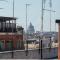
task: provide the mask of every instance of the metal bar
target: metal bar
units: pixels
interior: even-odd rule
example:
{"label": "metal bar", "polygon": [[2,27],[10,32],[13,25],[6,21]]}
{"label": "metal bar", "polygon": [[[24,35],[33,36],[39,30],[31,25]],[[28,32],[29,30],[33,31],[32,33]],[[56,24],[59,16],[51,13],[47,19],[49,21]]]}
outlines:
{"label": "metal bar", "polygon": [[[42,23],[41,30],[43,34],[43,14],[44,16],[43,12],[44,14],[43,5],[43,0],[42,1],[42,19],[41,17]],[[42,39],[41,41],[41,60],[42,58]],[[43,40],[43,36],[42,34],[42,38]]]}
{"label": "metal bar", "polygon": [[[55,23],[55,32],[56,30],[56,21]],[[54,16],[55,18],[55,14],[54,12]]]}
{"label": "metal bar", "polygon": [[27,44],[26,49],[26,57],[28,54],[28,41],[26,41]]}
{"label": "metal bar", "polygon": [[[50,34],[51,32],[51,25],[52,27],[51,22],[51,14],[52,10],[51,12],[52,8],[51,3],[50,5]],[[51,49],[51,35],[50,37],[50,51]],[[51,0],[50,0],[50,4],[51,2]]]}
{"label": "metal bar", "polygon": [[41,16],[42,21],[42,25],[41,28],[43,33],[43,0],[42,1],[42,18]]}
{"label": "metal bar", "polygon": [[51,51],[51,36],[50,38],[49,47],[49,51]]}
{"label": "metal bar", "polygon": [[27,5],[29,4],[26,4],[26,45],[27,43],[26,50],[26,57],[28,54],[27,55],[28,52],[28,48],[27,37]]}
{"label": "metal bar", "polygon": [[[14,58],[13,47],[13,20],[12,23],[12,58]],[[13,1],[13,19],[14,17],[14,0]]]}
{"label": "metal bar", "polygon": [[27,31],[27,7],[31,4],[26,4],[26,45],[27,43],[26,50],[26,57],[28,54],[28,42]]}
{"label": "metal bar", "polygon": [[14,5],[15,1],[13,0],[13,19],[14,17]]}
{"label": "metal bar", "polygon": [[42,51],[42,39],[41,42],[41,60],[43,58]]}
{"label": "metal bar", "polygon": [[57,12],[55,11],[46,9],[42,9],[44,10],[53,12]]}
{"label": "metal bar", "polygon": [[[52,27],[51,22],[51,18],[52,6],[50,6],[50,34],[51,32],[51,25]],[[50,37],[50,49],[51,47],[51,35]],[[50,1],[51,3],[51,0]],[[50,3],[50,5],[51,5],[51,4]]]}
{"label": "metal bar", "polygon": [[[51,10],[50,12],[50,33],[51,31]],[[51,8],[50,7],[50,9],[51,9]]]}

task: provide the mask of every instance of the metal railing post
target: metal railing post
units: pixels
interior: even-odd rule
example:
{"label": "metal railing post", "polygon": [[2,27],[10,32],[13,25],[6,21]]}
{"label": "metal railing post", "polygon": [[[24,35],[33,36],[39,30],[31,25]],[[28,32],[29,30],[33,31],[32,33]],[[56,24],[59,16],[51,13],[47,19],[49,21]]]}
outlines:
{"label": "metal railing post", "polygon": [[43,58],[42,51],[43,53],[42,48],[42,39],[41,42],[41,59]]}

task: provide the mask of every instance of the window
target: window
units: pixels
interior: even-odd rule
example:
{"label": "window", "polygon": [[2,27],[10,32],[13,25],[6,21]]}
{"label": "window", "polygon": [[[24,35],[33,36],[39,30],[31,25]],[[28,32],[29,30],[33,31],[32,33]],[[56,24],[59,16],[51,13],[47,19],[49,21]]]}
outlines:
{"label": "window", "polygon": [[17,40],[17,47],[19,50],[20,46],[20,40]]}
{"label": "window", "polygon": [[10,39],[8,42],[7,40],[7,47],[8,49],[12,49],[12,45],[13,47],[12,42]]}
{"label": "window", "polygon": [[4,43],[4,41],[2,39],[0,42],[0,50],[3,50],[5,48]]}

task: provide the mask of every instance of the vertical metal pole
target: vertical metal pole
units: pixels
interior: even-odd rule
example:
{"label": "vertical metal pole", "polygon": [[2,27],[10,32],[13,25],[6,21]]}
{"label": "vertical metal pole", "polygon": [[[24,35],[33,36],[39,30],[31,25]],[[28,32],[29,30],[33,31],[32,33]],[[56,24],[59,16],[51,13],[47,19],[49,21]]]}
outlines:
{"label": "vertical metal pole", "polygon": [[15,1],[13,0],[13,19],[14,17],[14,5]]}
{"label": "vertical metal pole", "polygon": [[26,50],[26,57],[28,53],[28,43],[27,39],[28,41],[27,32],[27,7],[31,4],[26,4],[26,45],[27,43]]}
{"label": "vertical metal pole", "polygon": [[42,53],[42,39],[41,42],[41,60],[43,58]]}
{"label": "vertical metal pole", "polygon": [[[13,20],[12,23],[12,58],[14,58],[13,47]],[[13,1],[13,19],[14,17],[14,0]]]}
{"label": "vertical metal pole", "polygon": [[[55,23],[55,32],[56,30],[56,21]],[[55,16],[55,11],[54,13],[54,18]]]}
{"label": "vertical metal pole", "polygon": [[28,48],[27,37],[27,3],[26,5],[26,46],[27,44],[26,49],[26,57],[28,53]]}
{"label": "vertical metal pole", "polygon": [[42,1],[42,14],[41,18],[42,22],[42,27],[41,25],[42,32],[43,34],[43,0]]}
{"label": "vertical metal pole", "polygon": [[51,6],[50,8],[50,33],[51,31]]}
{"label": "vertical metal pole", "polygon": [[51,31],[51,12],[52,4],[52,0],[50,0],[50,33]]}
{"label": "vertical metal pole", "polygon": [[[52,0],[50,0],[50,34],[51,32],[51,10],[52,4],[51,6],[52,1],[51,3]],[[50,49],[51,47],[51,35],[50,37]]]}
{"label": "vertical metal pole", "polygon": [[26,5],[26,40],[27,38],[27,3]]}
{"label": "vertical metal pole", "polygon": [[[43,0],[42,1],[42,18],[41,16],[42,24],[41,28],[42,30],[42,34],[43,34],[43,5]],[[41,39],[41,60],[43,58],[42,53],[42,41]],[[43,40],[43,36],[44,35],[42,35],[42,38]]]}

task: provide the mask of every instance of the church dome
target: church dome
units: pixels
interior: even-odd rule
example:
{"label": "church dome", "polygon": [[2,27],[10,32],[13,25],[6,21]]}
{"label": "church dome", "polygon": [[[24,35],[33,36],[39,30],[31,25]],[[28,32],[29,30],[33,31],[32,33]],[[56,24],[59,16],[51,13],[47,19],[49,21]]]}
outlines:
{"label": "church dome", "polygon": [[27,31],[28,31],[28,34],[33,34],[35,32],[34,27],[30,21],[30,24]]}

